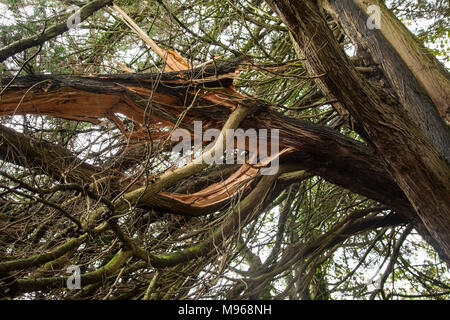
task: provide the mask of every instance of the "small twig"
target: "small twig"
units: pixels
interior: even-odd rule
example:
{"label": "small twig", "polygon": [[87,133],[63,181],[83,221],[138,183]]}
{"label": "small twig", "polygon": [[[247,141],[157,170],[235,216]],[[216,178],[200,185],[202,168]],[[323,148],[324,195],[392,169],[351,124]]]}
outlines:
{"label": "small twig", "polygon": [[143,298],[143,300],[149,300],[151,294],[156,284],[156,282],[160,274],[158,270],[157,270],[150,283],[146,290],[145,294]]}

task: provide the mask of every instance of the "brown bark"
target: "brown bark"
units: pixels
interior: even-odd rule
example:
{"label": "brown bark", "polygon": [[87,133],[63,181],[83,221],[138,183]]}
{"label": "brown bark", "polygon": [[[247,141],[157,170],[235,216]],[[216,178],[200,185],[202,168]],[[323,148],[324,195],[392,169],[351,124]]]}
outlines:
{"label": "brown bark", "polygon": [[[411,73],[431,99],[442,117],[450,122],[450,76],[448,71],[424,45],[411,33],[401,21],[399,21],[391,11],[387,9],[383,1],[379,0],[370,0],[334,1],[325,0],[335,8],[343,9],[339,15],[339,20],[344,19],[344,15],[353,16],[355,22],[362,30],[366,29],[367,25],[359,25],[358,19],[363,18],[364,14],[356,16],[352,15],[346,8],[352,7],[356,9],[355,5],[362,11],[367,12],[368,6],[375,5],[380,9],[381,17],[380,25],[381,29],[377,32],[372,34],[368,44],[372,46],[371,51],[373,57],[384,54],[381,50],[375,51],[376,43],[369,44],[373,40],[382,38],[393,47],[403,63]],[[380,57],[379,63],[385,63],[382,56]],[[405,82],[404,90],[409,90]],[[379,49],[384,48],[385,44]]]}
{"label": "brown bark", "polygon": [[450,202],[448,198],[450,191],[450,167],[422,131],[407,115],[400,104],[392,97],[364,81],[347,59],[342,49],[333,36],[314,1],[291,1],[287,0],[275,1],[266,1],[285,23],[303,52],[306,61],[305,65],[311,75],[324,75],[316,81],[325,94],[330,93],[343,103],[353,117],[363,125],[367,134],[385,161],[389,171],[408,198],[420,218],[433,237],[442,247],[446,255],[450,257]]}
{"label": "brown bark", "polygon": [[[138,124],[145,125],[150,119],[155,122],[176,123],[185,105],[192,103],[194,98],[199,103],[211,105],[221,101],[216,94],[212,94],[206,89],[211,88],[229,87],[233,81],[234,72],[242,60],[237,59],[233,61],[210,65],[205,67],[191,70],[176,72],[140,74],[126,74],[83,76],[59,75],[36,75],[20,76],[15,79],[3,93],[0,103],[0,116],[7,115],[34,114],[47,115],[69,119],[98,123],[100,118],[112,117],[116,112],[124,115]],[[215,112],[219,111],[219,119],[227,120],[222,108],[218,110],[211,107],[207,112],[199,110],[200,114],[215,117]],[[9,83],[12,78],[2,78],[3,83]],[[190,123],[192,119],[187,117],[185,122]],[[151,117],[144,112],[151,110]],[[227,107],[235,107],[234,103]],[[151,103],[151,109],[147,108]]]}
{"label": "brown bark", "polygon": [[[424,48],[415,50],[423,53],[414,55],[423,57],[420,59],[416,59],[408,64],[402,59],[401,52],[405,51],[404,46],[418,46],[414,37],[406,32],[399,22],[394,25],[396,19],[380,1],[373,1],[382,11],[382,17],[387,16],[391,19],[384,18],[380,21],[381,31],[367,28],[367,22],[369,18],[363,9],[359,0],[344,0],[340,1],[329,0],[320,2],[333,16],[340,24],[345,32],[359,49],[367,50],[374,61],[380,66],[383,81],[390,87],[406,110],[410,118],[422,129],[426,136],[446,160],[450,163],[450,130],[437,109],[441,109],[444,116],[443,105],[447,108],[450,103],[450,97],[443,101],[450,90],[450,81],[447,73],[441,72],[437,61],[433,63],[429,62],[432,55],[424,53]],[[427,65],[433,65],[433,77],[428,77],[422,81],[428,89],[427,93],[415,77],[424,75],[429,72],[418,72],[418,69],[432,69]],[[441,107],[437,108],[430,97],[437,90],[444,91],[438,94]],[[399,33],[402,37],[393,43],[387,41],[386,34],[393,35]],[[440,84],[433,90],[429,88],[432,83]],[[443,89],[443,85],[448,87],[447,93]],[[377,75],[379,81],[381,76]]]}

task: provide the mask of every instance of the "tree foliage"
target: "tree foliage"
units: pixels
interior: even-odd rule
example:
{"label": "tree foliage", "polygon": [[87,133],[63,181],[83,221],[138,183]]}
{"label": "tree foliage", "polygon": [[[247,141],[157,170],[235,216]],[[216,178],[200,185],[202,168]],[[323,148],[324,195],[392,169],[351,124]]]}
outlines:
{"label": "tree foliage", "polygon": [[[168,60],[155,52],[106,4],[95,10],[79,26],[9,56],[3,61],[0,109],[0,297],[22,299],[295,299],[449,299],[450,287],[445,255],[425,228],[362,124],[325,93],[307,67],[307,58],[300,55],[292,31],[264,0],[229,0],[141,1],[115,0],[116,4],[161,48],[178,59],[184,59],[189,70],[167,72]],[[194,120],[203,120],[204,129],[233,127],[279,129],[282,151],[278,175],[262,176],[250,165],[177,166],[170,151],[175,143],[167,135],[178,126],[192,131]],[[0,1],[0,42],[2,48],[29,37],[40,37],[53,26],[66,24],[69,5],[84,6],[86,2],[51,0]],[[444,1],[397,1],[387,1],[391,11],[416,32],[416,40],[426,44],[441,61],[448,62],[448,3]],[[378,65],[345,32],[344,27],[329,14],[322,13],[334,38],[361,78],[387,94],[393,93]],[[71,264],[81,267],[81,290],[68,290],[66,285]],[[416,23],[422,18],[431,21],[426,30]]]}

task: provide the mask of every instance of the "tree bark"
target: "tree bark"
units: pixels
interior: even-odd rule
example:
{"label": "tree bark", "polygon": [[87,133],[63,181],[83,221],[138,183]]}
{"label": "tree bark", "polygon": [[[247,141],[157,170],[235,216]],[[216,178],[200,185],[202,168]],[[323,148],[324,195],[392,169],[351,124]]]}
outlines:
{"label": "tree bark", "polygon": [[[432,61],[432,54],[425,54],[425,48],[419,46],[418,42],[379,0],[372,0],[369,4],[376,4],[380,10],[382,19],[380,23],[381,30],[369,29],[367,25],[368,18],[366,11],[369,3],[358,0],[325,0],[320,3],[336,20],[355,45],[369,52],[372,58],[380,67],[382,73],[381,77],[393,90],[410,117],[423,131],[427,137],[446,160],[450,163],[450,131],[444,119],[450,102],[450,82],[447,71],[441,69],[438,61]],[[435,104],[430,97],[434,97]]]}
{"label": "tree bark", "polygon": [[450,168],[444,159],[418,126],[410,119],[398,101],[378,88],[374,87],[362,79],[347,59],[341,47],[334,37],[320,13],[317,3],[313,1],[265,0],[287,26],[301,49],[306,60],[305,65],[312,76],[321,75],[317,82],[325,94],[330,93],[343,103],[353,117],[362,124],[367,134],[385,161],[387,169],[393,176],[400,187],[404,192],[420,218],[430,233],[442,247],[446,255],[450,257],[450,202],[448,198],[450,191]]}
{"label": "tree bark", "polygon": [[[340,22],[348,36],[357,35],[366,36],[366,39],[358,38],[362,45],[366,45],[374,58],[378,58],[378,62],[391,67],[393,72],[401,66],[406,65],[405,72],[410,72],[431,99],[442,118],[450,122],[450,75],[443,65],[415,37],[394,15],[385,5],[383,1],[377,0],[321,0],[320,3]],[[367,30],[367,7],[376,5],[380,11],[380,29],[374,33]],[[401,62],[394,56],[390,56],[391,52],[387,49],[389,44],[395,51]],[[408,86],[408,81],[404,83],[403,89],[408,90],[410,94],[414,94]],[[396,66],[392,63],[402,63]],[[390,59],[385,62],[385,58]],[[405,76],[402,80],[407,80]],[[397,76],[394,72],[393,77]]]}

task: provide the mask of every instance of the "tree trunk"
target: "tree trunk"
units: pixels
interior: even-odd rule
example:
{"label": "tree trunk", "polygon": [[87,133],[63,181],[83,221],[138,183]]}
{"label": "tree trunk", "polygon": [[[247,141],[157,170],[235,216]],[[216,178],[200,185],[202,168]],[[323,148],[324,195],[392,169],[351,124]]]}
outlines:
{"label": "tree trunk", "polygon": [[272,9],[277,13],[289,29],[302,51],[302,56],[306,59],[305,64],[311,76],[318,76],[317,83],[325,94],[330,93],[346,107],[354,118],[362,124],[369,137],[385,160],[387,169],[394,177],[399,186],[404,192],[420,218],[431,234],[442,247],[446,255],[450,257],[450,202],[448,198],[450,191],[450,168],[444,159],[423,132],[408,116],[403,107],[396,99],[380,89],[375,87],[362,79],[347,59],[340,45],[335,39],[326,22],[323,18],[315,1],[294,1],[284,0],[278,1],[266,0]]}
{"label": "tree trunk", "polygon": [[[405,72],[411,73],[431,99],[443,119],[450,121],[450,74],[435,57],[415,37],[394,15],[381,0],[321,0],[320,4],[326,8],[341,24],[348,36],[356,40],[352,35],[358,36],[359,43],[366,45],[373,57],[386,66],[392,66],[390,70],[394,72],[393,77],[397,76],[394,71],[404,65],[406,66]],[[369,6],[377,6],[380,10],[380,28],[378,32],[370,32],[367,27],[367,11]],[[408,94],[414,94],[405,81],[403,90],[408,90]],[[401,62],[396,58],[388,47],[389,45],[400,58]],[[351,17],[354,23],[349,23]],[[396,65],[392,63],[401,63],[401,65]],[[407,80],[404,76],[403,80]]]}
{"label": "tree trunk", "polygon": [[438,61],[430,54],[425,54],[425,48],[420,47],[413,35],[404,27],[380,1],[370,1],[377,5],[381,12],[380,30],[369,29],[367,22],[369,18],[366,14],[368,3],[358,0],[345,0],[341,1],[329,0],[319,2],[336,20],[355,45],[367,51],[375,62],[383,69],[381,77],[393,90],[401,103],[405,108],[410,118],[421,128],[427,137],[448,162],[450,162],[450,131],[444,119],[450,102],[450,82],[447,71],[441,69]]}

